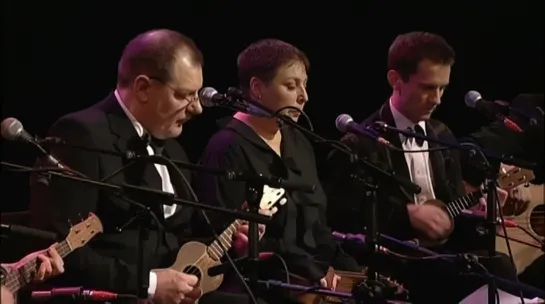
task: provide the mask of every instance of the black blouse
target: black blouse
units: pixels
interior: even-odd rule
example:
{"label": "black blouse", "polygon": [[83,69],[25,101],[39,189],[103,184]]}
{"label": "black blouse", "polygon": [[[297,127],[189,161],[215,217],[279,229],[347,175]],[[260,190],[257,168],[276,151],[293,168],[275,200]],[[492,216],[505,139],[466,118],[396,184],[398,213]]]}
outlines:
{"label": "black blouse", "polygon": [[[327,227],[325,213],[327,200],[318,178],[313,147],[301,132],[288,126],[282,126],[281,158],[251,127],[236,119],[231,119],[228,124],[211,138],[201,160],[203,165],[255,174],[272,175],[291,181],[315,185],[315,190],[312,194],[299,191],[286,191],[287,204],[278,207],[278,211],[273,217],[272,222],[268,224],[267,231],[260,243],[260,251],[270,251],[280,254],[284,259],[290,271],[313,281],[317,281],[325,276],[328,266],[343,270],[356,271],[362,270],[354,259],[343,252],[332,237],[331,230]],[[208,203],[238,210],[245,200],[246,182],[232,181],[209,174],[200,174],[195,177],[195,187],[201,200]],[[220,228],[225,227],[230,220],[223,221],[214,214],[214,223]]]}

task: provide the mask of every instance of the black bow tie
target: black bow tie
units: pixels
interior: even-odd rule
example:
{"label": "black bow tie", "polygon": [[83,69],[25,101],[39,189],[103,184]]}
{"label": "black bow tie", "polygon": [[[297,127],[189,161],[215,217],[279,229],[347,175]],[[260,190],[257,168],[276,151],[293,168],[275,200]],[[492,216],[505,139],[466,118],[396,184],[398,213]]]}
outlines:
{"label": "black bow tie", "polygon": [[147,133],[142,136],[142,140],[146,146],[149,145],[153,150],[155,155],[161,155],[164,149],[164,147],[165,141],[151,136],[151,135]]}
{"label": "black bow tie", "polygon": [[[417,124],[412,128],[408,128],[410,131],[422,136],[425,136],[425,133],[423,128],[418,124]],[[423,146],[424,140],[420,138],[414,138],[415,141],[418,146],[421,147]]]}

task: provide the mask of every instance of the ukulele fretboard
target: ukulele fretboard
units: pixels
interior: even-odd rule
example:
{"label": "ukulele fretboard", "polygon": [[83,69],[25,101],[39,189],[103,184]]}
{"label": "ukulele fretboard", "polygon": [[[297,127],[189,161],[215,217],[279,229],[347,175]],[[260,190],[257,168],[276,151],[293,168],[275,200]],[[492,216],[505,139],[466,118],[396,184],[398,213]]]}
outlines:
{"label": "ukulele fretboard", "polygon": [[228,226],[207,248],[207,252],[212,259],[219,261],[223,256],[231,247],[232,239],[234,234],[242,223],[240,220],[236,220]]}
{"label": "ukulele fretboard", "polygon": [[484,194],[483,190],[476,190],[478,191],[467,193],[466,195],[462,196],[451,202],[446,205],[446,209],[449,216],[453,219],[460,214],[464,210],[470,208],[478,203],[479,200]]}
{"label": "ukulele fretboard", "polygon": [[[21,266],[17,269],[7,274],[5,280],[5,286],[10,292],[14,293],[31,282],[36,274],[38,267],[38,259],[36,258],[27,262]],[[72,250],[68,242],[65,240],[55,245],[56,250],[62,258],[66,257]]]}

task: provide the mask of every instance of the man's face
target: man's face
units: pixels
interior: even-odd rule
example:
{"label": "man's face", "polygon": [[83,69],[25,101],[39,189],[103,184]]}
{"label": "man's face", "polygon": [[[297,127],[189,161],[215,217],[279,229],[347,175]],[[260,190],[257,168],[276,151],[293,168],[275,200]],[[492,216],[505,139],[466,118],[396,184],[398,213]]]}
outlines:
{"label": "man's face", "polygon": [[202,113],[202,108],[198,99],[198,90],[202,87],[203,83],[202,67],[198,64],[193,63],[189,57],[180,51],[172,69],[172,80],[166,83],[161,80],[149,76],[149,83],[143,93],[136,95],[141,97],[142,113],[143,111],[141,122],[148,132],[153,136],[160,139],[174,138],[179,136],[182,131],[184,123],[194,116]]}
{"label": "man's face", "polygon": [[[308,79],[305,66],[300,62],[296,61],[282,66],[278,69],[275,76],[271,82],[263,86],[259,89],[262,103],[268,108],[275,111],[287,106],[293,107],[296,109],[303,110],[305,104],[308,100],[308,96],[306,90],[307,79]],[[292,109],[286,109],[281,113],[290,117],[296,121],[300,115],[299,111]]]}
{"label": "man's face", "polygon": [[451,68],[450,64],[442,64],[433,62],[426,59],[419,63],[416,73],[412,74],[407,81],[403,81],[397,74],[397,78],[394,82],[394,86],[399,96],[399,102],[400,110],[406,117],[414,122],[428,120],[433,112],[441,102],[441,98],[445,90],[449,83]]}

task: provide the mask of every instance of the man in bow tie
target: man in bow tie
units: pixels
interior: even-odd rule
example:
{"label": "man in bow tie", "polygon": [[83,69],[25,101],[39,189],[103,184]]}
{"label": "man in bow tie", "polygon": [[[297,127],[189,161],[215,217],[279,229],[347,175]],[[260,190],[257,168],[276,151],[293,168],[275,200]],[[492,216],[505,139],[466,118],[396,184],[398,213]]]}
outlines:
{"label": "man in bow tie", "polygon": [[[30,212],[35,216],[34,223],[62,234],[68,232],[68,220],[93,211],[102,221],[105,230],[86,246],[71,254],[66,260],[66,272],[64,279],[72,285],[81,285],[86,288],[133,294],[137,293],[138,241],[143,242],[144,267],[151,270],[144,280],[149,281],[148,296],[155,303],[191,303],[201,295],[197,287],[198,277],[170,269],[176,255],[184,241],[195,240],[194,222],[198,211],[190,207],[161,205],[154,202],[157,198],[141,193],[130,198],[149,207],[154,216],[144,221],[135,221],[120,232],[115,231],[133,218],[138,208],[102,189],[85,184],[52,178],[45,186],[39,180],[33,184],[34,194]],[[175,139],[180,135],[186,122],[194,116],[203,113],[197,94],[203,83],[202,66],[204,57],[191,39],[175,31],[161,29],[141,33],[127,44],[118,63],[117,88],[101,102],[81,111],[61,117],[49,131],[49,135],[61,138],[71,145],[125,153],[129,151],[146,155],[161,155],[188,162],[187,154]],[[176,194],[179,198],[195,201],[178,170],[162,165],[124,159],[120,157],[80,150],[55,149],[52,153],[66,166],[82,173],[91,179],[117,184],[128,184],[152,188]],[[248,302],[246,295],[222,294],[211,292],[200,298],[200,304],[222,302],[233,303]],[[138,224],[146,225],[146,237],[140,240]],[[191,171],[181,170],[187,182],[191,183]]]}
{"label": "man in bow tie", "polygon": [[[465,195],[458,153],[450,150],[437,150],[438,144],[393,133],[382,136],[399,150],[391,149],[375,141],[349,134],[341,140],[356,152],[410,180],[421,188],[420,193],[412,193],[400,185],[381,180],[377,191],[378,199],[378,226],[380,232],[404,240],[426,237],[427,241],[449,239],[445,247],[453,251],[461,252],[467,250],[462,246],[466,240],[465,224],[460,224],[458,219],[451,219],[444,209],[424,203],[435,198],[447,203]],[[411,32],[398,36],[389,48],[387,78],[393,93],[379,110],[367,118],[361,125],[368,125],[381,121],[396,128],[416,133],[446,142],[455,142],[456,138],[445,124],[430,117],[441,103],[441,98],[450,81],[450,72],[455,60],[455,51],[441,36],[425,32]],[[365,196],[361,182],[349,177],[356,175],[367,177],[369,173],[350,163],[348,157],[333,152],[328,162],[331,172],[325,186],[330,201],[343,202],[332,206],[328,209],[331,227],[344,232],[363,233],[368,222],[365,216]],[[471,291],[468,286],[469,292],[458,279],[454,269],[443,270],[438,266],[415,262],[410,264],[398,274],[405,283],[415,302],[429,302],[456,303]],[[510,275],[509,267],[501,273]]]}

